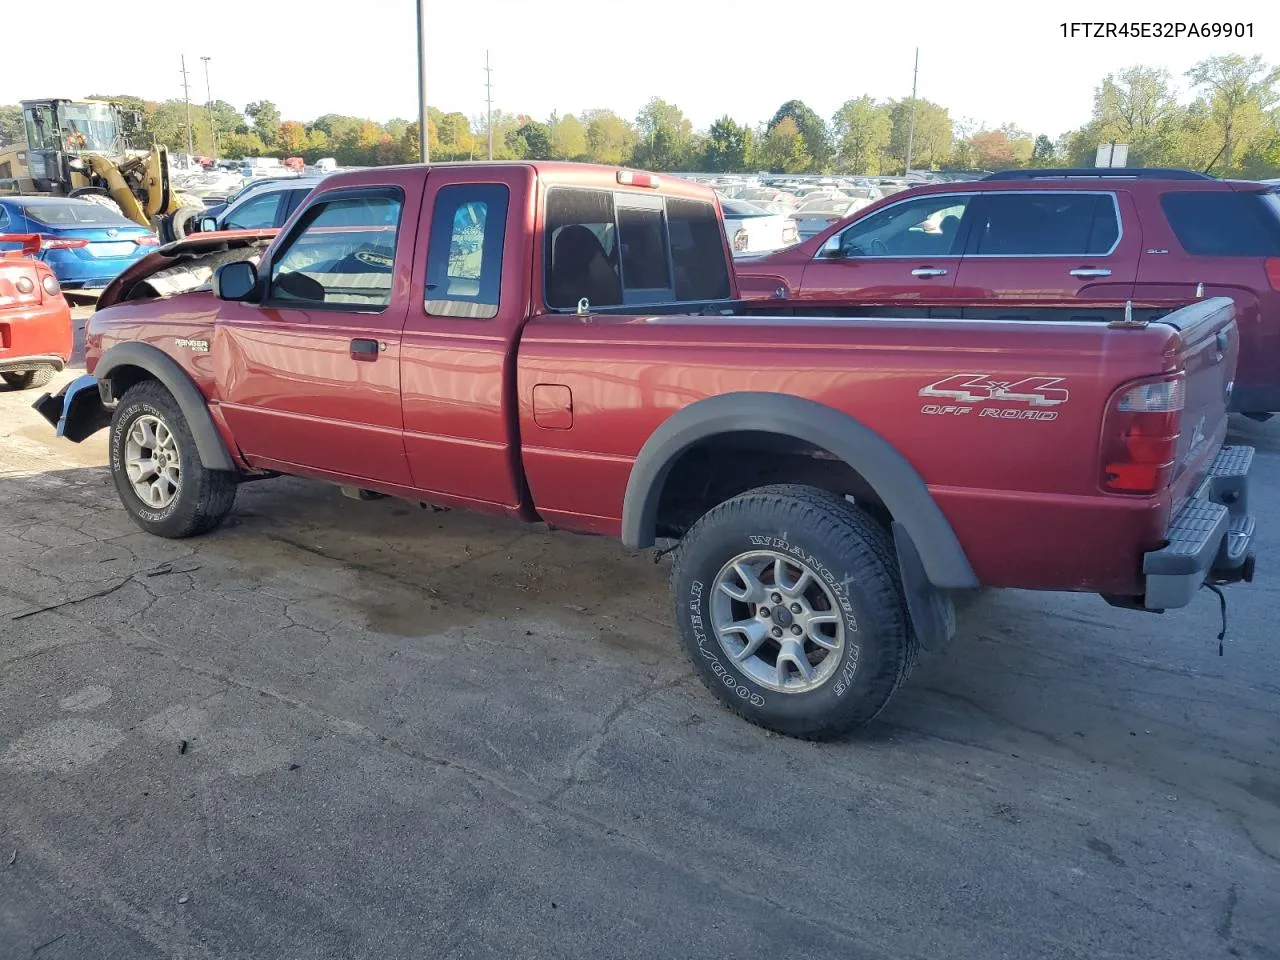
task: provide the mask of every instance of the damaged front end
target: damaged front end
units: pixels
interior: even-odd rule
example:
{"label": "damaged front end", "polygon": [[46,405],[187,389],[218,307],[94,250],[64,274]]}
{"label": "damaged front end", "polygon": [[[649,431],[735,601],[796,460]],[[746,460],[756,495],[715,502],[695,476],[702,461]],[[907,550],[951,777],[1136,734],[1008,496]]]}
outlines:
{"label": "damaged front end", "polygon": [[[128,267],[103,290],[96,307],[98,311],[129,302],[164,299],[209,288],[213,274],[218,267],[231,262],[249,260],[256,263],[279,231],[273,229],[220,232],[196,235],[164,246]],[[56,435],[78,443],[111,423],[114,397],[111,384],[90,373],[77,378],[56,394],[43,394],[32,407],[55,428]],[[87,368],[95,370],[98,357],[88,350],[85,357]],[[89,333],[94,325],[90,319]]]}

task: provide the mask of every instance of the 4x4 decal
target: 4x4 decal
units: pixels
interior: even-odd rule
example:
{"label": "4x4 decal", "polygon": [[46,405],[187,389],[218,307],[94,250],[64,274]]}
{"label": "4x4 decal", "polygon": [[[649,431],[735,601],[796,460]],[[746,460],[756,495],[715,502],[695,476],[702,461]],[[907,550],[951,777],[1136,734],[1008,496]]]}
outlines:
{"label": "4x4 decal", "polygon": [[956,374],[922,388],[919,392],[919,396],[944,398],[966,403],[976,403],[993,400],[1019,402],[1035,407],[1051,407],[1067,402],[1069,398],[1069,390],[1054,385],[1066,383],[1064,378],[1050,377],[1029,377],[1014,381],[992,379],[987,374]]}

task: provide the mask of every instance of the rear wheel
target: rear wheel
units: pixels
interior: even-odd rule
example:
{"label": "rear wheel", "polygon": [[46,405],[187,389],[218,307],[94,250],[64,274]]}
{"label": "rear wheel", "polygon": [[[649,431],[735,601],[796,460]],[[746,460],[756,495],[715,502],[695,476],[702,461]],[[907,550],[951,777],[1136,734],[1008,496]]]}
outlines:
{"label": "rear wheel", "polygon": [[55,372],[52,366],[44,365],[29,371],[0,373],[0,378],[11,388],[19,390],[46,385],[53,379]]}
{"label": "rear wheel", "polygon": [[181,205],[177,211],[166,219],[167,236],[162,235],[162,241],[167,242],[180,240],[193,233],[198,232],[198,219],[204,215],[206,208],[198,198],[184,195],[179,198]]}
{"label": "rear wheel", "polygon": [[235,497],[238,479],[236,473],[206,469],[201,462],[192,433],[176,400],[161,383],[149,379],[130,388],[120,400],[112,419],[109,441],[111,473],[123,506],[137,524],[149,533],[168,538],[183,538],[204,533],[216,528],[231,510]]}
{"label": "rear wheel", "polygon": [[679,634],[703,682],[730,708],[752,722],[784,734],[814,739],[832,737],[871,720],[882,710],[914,664],[918,644],[910,623],[891,537],[879,522],[841,497],[816,488],[782,484],[750,491],[710,510],[684,536],[672,572],[672,591]]}

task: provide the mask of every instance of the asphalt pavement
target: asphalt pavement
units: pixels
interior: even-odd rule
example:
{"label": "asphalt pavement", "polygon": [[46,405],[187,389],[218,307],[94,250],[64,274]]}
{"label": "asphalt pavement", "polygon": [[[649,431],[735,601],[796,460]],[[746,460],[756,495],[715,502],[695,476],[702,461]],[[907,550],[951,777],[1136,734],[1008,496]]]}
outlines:
{"label": "asphalt pavement", "polygon": [[25,394],[0,389],[0,959],[79,960],[354,958],[925,958],[941,960],[1280,958],[1280,424],[1236,423],[1234,439],[1257,443],[1253,502],[1259,521],[1257,581],[1231,588],[1225,657],[1218,657],[1219,607],[1207,590],[1185,611],[1158,616],[1112,609],[1095,596],[992,592],[964,612],[954,644],[923,661],[880,721],[837,743],[815,745],[772,735],[728,715],[694,677],[673,639],[663,563],[610,542],[386,500],[355,503],[324,484],[284,479],[242,486],[232,521],[211,536],[176,543],[146,536],[124,516],[105,468],[104,434],[78,446],[54,439]]}

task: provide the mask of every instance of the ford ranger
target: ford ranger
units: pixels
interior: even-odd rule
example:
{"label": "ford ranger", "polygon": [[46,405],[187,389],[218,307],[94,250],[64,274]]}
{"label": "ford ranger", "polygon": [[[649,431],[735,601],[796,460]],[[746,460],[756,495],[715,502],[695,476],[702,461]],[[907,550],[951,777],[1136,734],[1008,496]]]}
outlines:
{"label": "ford ranger", "polygon": [[967,311],[852,308],[844,315],[777,315],[774,304],[739,300],[716,196],[703,186],[630,170],[553,162],[390,167],[336,174],[321,183],[279,231],[204,234],[160,249],[113,282],[87,327],[86,375],[36,406],[71,441],[109,425],[110,469],[124,507],[143,529],[167,538],[212,531],[230,511],[241,480],[281,474],[320,478],[350,489],[494,514],[676,551],[671,574],[675,627],[701,679],[734,711],[777,732],[814,738],[838,734],[879,714],[924,648],[941,646],[953,635],[955,598],[985,586],[1094,592],[1123,607],[1161,611],[1185,606],[1199,589],[1253,577],[1247,480],[1253,449],[1223,446],[1239,340],[1230,299],[1210,298],[1172,310],[1093,303]]}

